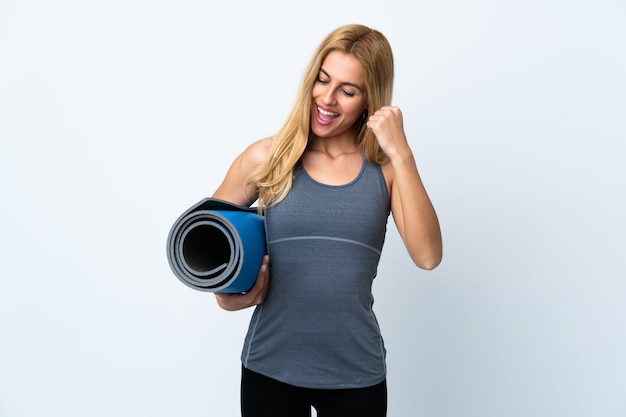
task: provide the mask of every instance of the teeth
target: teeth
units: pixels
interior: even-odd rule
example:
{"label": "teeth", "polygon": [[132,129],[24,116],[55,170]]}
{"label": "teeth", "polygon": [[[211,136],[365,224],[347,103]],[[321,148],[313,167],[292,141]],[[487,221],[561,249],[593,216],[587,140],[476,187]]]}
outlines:
{"label": "teeth", "polygon": [[322,114],[326,116],[333,117],[339,116],[337,115],[339,114],[332,112],[326,111],[318,107],[318,111]]}

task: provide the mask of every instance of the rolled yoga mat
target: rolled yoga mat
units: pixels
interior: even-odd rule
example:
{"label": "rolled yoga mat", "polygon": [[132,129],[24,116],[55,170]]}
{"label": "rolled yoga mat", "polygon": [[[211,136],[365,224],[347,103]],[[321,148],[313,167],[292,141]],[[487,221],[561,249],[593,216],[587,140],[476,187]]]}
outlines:
{"label": "rolled yoga mat", "polygon": [[267,251],[263,216],[256,213],[256,208],[240,206],[219,199],[206,198],[185,211],[176,221],[170,231],[167,242],[167,255],[170,266],[177,278],[190,287],[199,291],[233,293],[245,292],[253,286],[261,266],[263,257]]}

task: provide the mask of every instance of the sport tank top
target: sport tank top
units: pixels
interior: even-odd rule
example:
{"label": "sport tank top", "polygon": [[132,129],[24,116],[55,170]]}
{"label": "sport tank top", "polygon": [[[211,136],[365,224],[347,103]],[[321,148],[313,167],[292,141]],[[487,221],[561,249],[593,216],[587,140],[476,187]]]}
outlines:
{"label": "sport tank top", "polygon": [[380,165],[364,161],[358,176],[348,184],[337,186],[321,184],[310,177],[301,165],[296,166],[293,187],[283,201],[265,210],[265,226],[271,265],[269,291],[263,304],[257,306],[251,318],[241,357],[243,365],[248,369],[289,384],[302,387],[331,389],[368,387],[381,382],[386,374],[384,342],[373,310],[372,283],[376,273],[384,241],[390,208],[388,191]]}

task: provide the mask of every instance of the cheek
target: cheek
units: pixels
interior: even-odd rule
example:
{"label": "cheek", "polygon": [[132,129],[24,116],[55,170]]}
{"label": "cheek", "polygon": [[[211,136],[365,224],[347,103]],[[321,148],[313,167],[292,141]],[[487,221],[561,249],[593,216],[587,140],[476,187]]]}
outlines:
{"label": "cheek", "polygon": [[345,106],[348,111],[346,113],[350,119],[354,119],[354,120],[358,119],[366,108],[366,103],[362,102],[358,103],[351,102],[349,106]]}
{"label": "cheek", "polygon": [[312,90],[311,95],[313,99],[317,97],[321,94],[322,88],[317,82],[313,87]]}

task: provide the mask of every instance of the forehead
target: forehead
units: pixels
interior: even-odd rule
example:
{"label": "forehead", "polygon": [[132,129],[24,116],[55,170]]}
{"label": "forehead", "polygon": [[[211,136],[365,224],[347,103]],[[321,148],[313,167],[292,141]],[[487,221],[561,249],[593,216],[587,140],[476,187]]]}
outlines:
{"label": "forehead", "polygon": [[352,55],[337,51],[331,51],[324,60],[320,68],[336,81],[343,82],[354,83],[363,86],[365,78],[363,68],[360,62]]}

